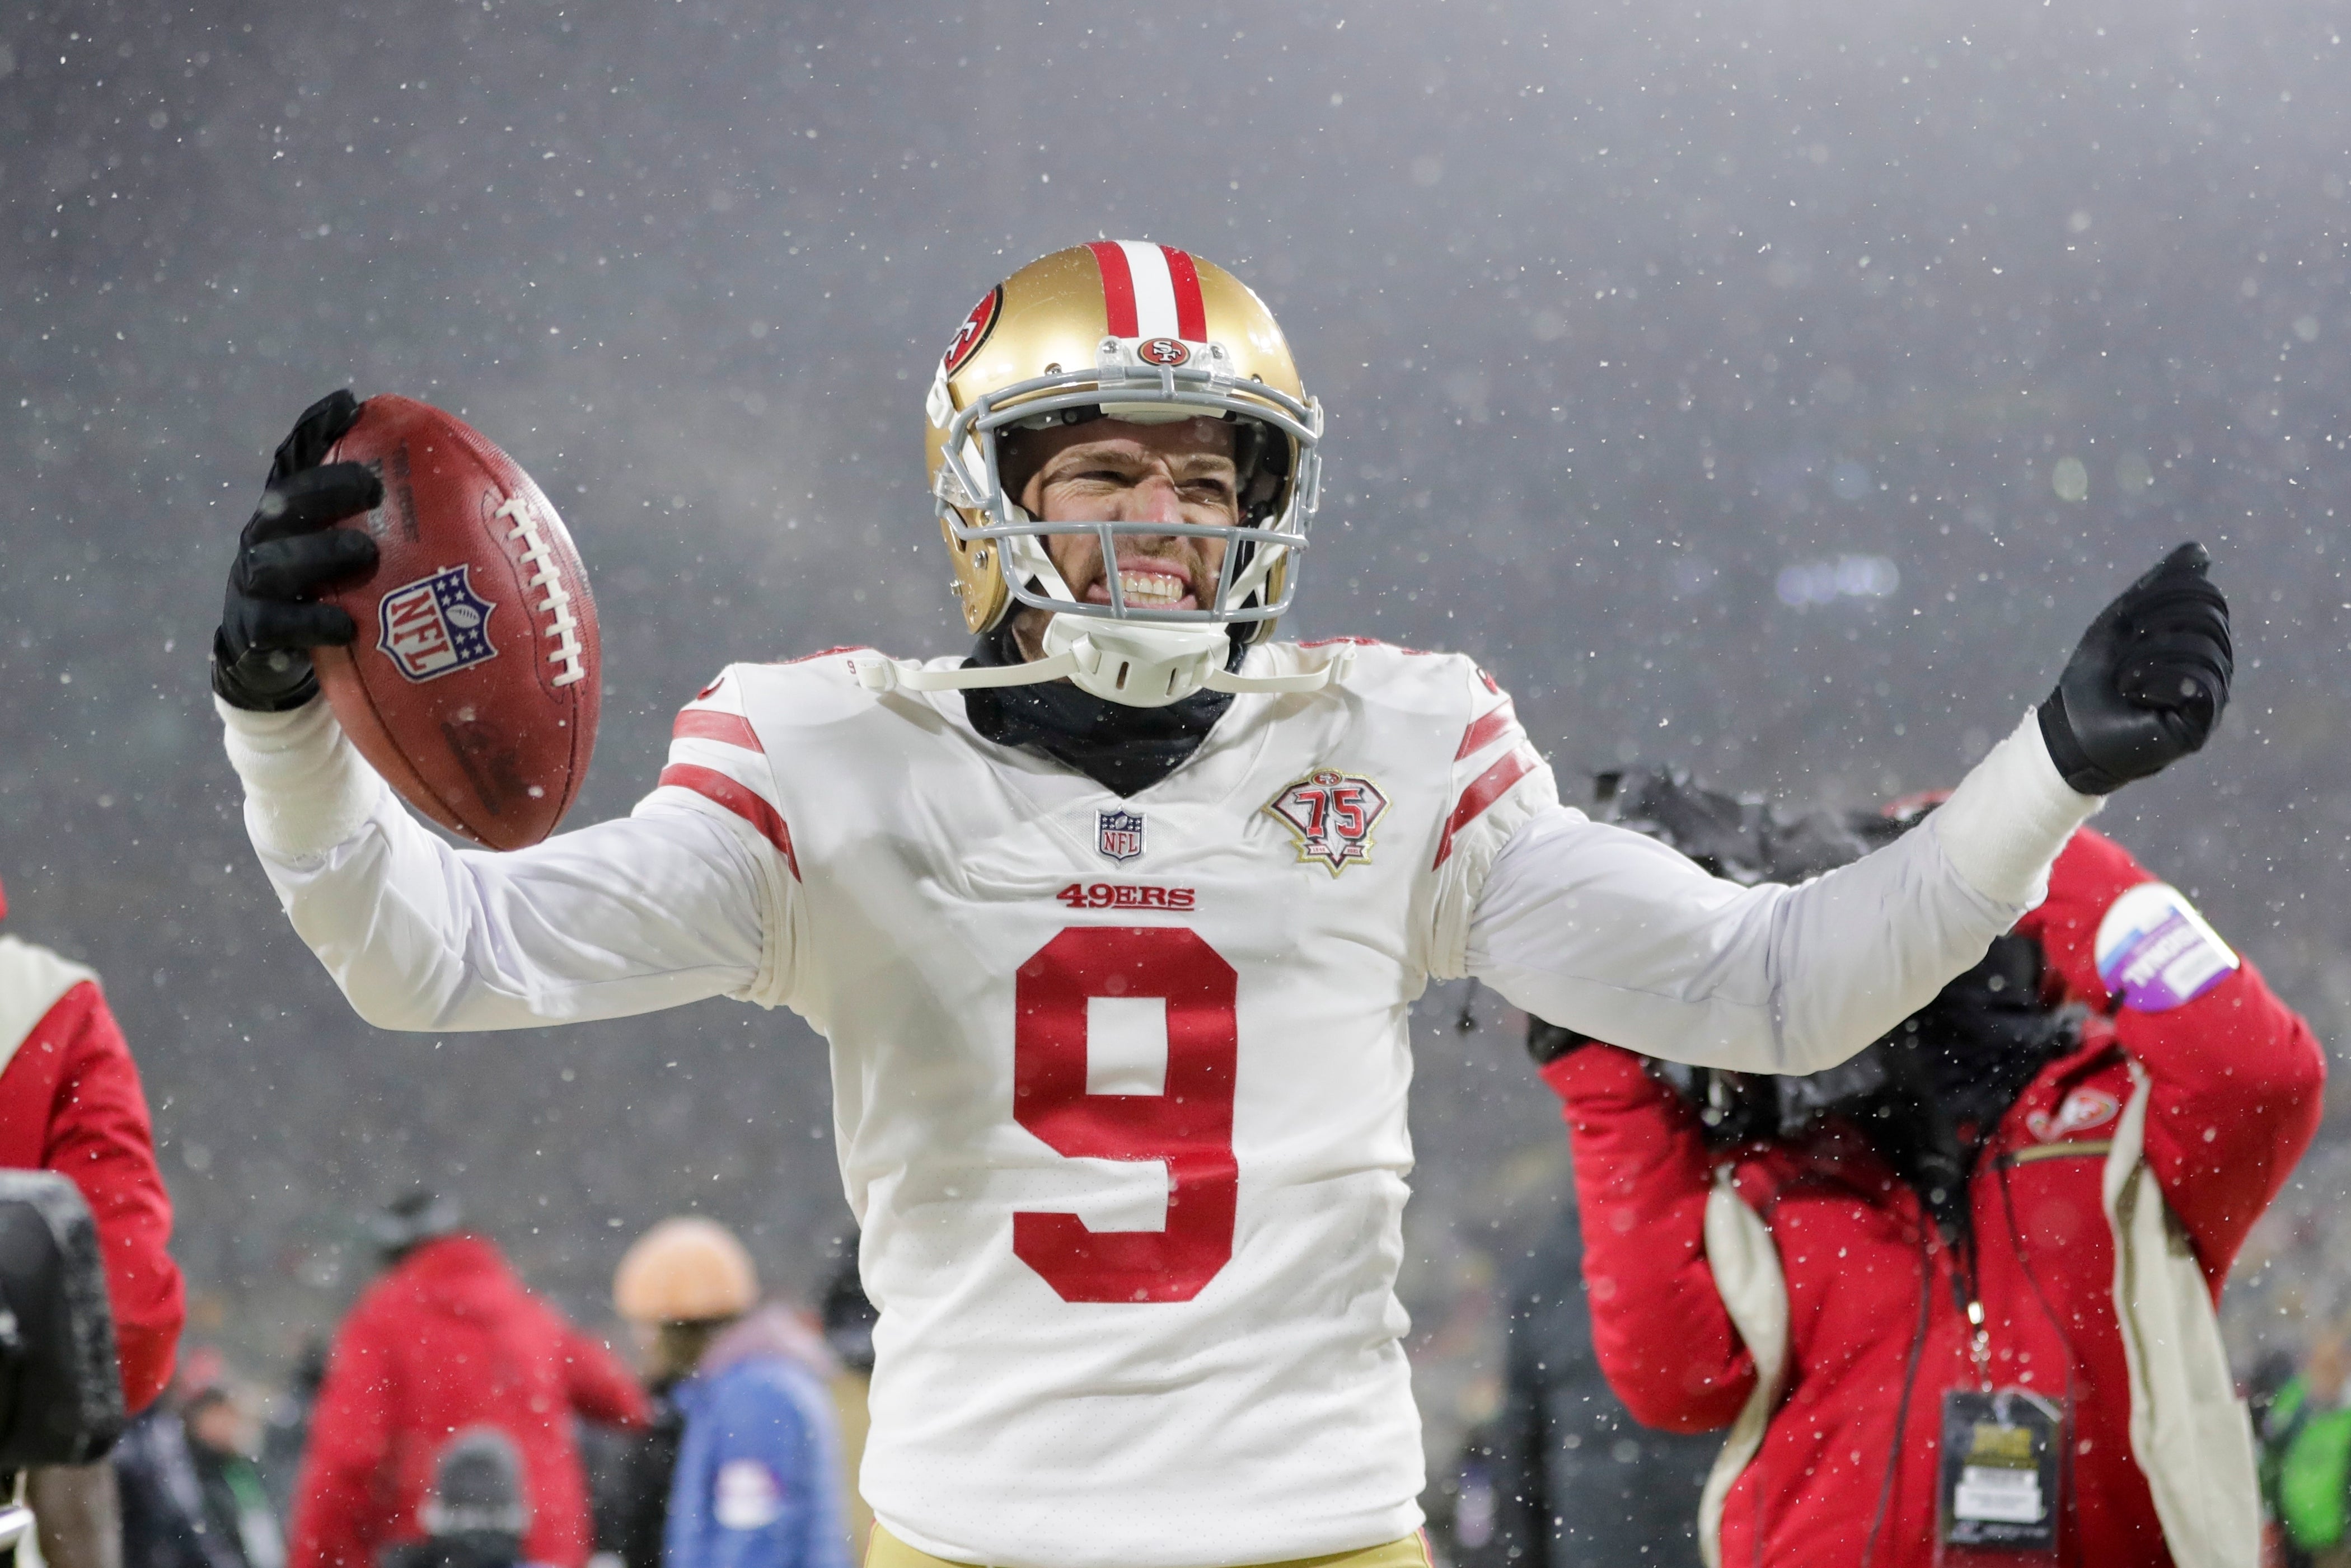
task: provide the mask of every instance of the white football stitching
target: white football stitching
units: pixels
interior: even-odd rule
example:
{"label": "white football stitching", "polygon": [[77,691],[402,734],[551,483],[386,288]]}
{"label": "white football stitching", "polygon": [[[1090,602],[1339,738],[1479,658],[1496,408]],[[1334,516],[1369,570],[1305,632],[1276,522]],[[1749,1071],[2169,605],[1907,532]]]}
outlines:
{"label": "white football stitching", "polygon": [[535,611],[552,611],[550,624],[542,636],[559,639],[557,647],[549,653],[549,661],[562,670],[550,682],[551,687],[564,687],[585,678],[581,647],[577,637],[578,623],[571,610],[571,597],[562,583],[541,531],[541,524],[524,495],[517,493],[493,514],[512,517],[516,524],[507,536],[527,540],[518,560],[538,568],[537,574],[525,581],[526,588],[547,587],[548,598],[529,607]]}

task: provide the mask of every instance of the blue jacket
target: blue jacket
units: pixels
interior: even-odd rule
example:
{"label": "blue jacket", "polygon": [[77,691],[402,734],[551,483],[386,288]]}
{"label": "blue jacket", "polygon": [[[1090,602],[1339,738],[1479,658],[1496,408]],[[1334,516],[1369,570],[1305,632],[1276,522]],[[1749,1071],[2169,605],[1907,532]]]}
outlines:
{"label": "blue jacket", "polygon": [[700,1370],[671,1392],[685,1421],[671,1490],[664,1548],[664,1568],[850,1568],[836,1426],[828,1388],[804,1360],[770,1343],[756,1315],[716,1345]]}

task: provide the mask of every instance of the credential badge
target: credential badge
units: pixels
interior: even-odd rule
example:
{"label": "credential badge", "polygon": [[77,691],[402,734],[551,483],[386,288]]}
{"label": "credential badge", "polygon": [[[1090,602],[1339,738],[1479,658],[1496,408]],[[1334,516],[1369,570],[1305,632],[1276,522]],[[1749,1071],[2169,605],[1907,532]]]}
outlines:
{"label": "credential badge", "polygon": [[470,586],[467,565],[461,564],[388,591],[380,602],[380,647],[407,680],[420,683],[488,660],[497,653],[487,634],[487,621],[496,606],[478,596]]}
{"label": "credential badge", "polygon": [[1334,877],[1349,865],[1370,861],[1374,830],[1390,802],[1369,778],[1320,768],[1283,789],[1263,809],[1285,824],[1297,837],[1300,863],[1325,863]]}
{"label": "credential badge", "polygon": [[1144,851],[1144,818],[1142,813],[1118,808],[1098,810],[1098,850],[1106,858],[1121,863],[1138,857]]}
{"label": "credential badge", "polygon": [[2218,985],[2239,968],[2239,960],[2181,894],[2167,884],[2147,882],[2130,888],[2112,901],[2094,938],[2094,954],[2102,982],[2127,1006],[2140,1012],[2158,1012],[2182,1006]]}

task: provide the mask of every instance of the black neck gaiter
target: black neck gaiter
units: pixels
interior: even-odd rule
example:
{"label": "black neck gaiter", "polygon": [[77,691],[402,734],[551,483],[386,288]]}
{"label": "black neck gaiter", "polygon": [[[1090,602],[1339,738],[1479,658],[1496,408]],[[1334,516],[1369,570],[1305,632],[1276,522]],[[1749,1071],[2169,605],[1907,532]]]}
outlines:
{"label": "black neck gaiter", "polygon": [[[1131,796],[1164,779],[1195,753],[1232,702],[1232,694],[1203,690],[1165,707],[1145,709],[1113,702],[1088,693],[1064,679],[1027,686],[972,689],[964,692],[968,720],[980,736],[999,745],[1029,747],[1064,763],[1123,797]],[[981,639],[964,668],[1008,666],[1024,661],[1008,623]],[[1239,665],[1244,646],[1236,640],[1228,669]]]}

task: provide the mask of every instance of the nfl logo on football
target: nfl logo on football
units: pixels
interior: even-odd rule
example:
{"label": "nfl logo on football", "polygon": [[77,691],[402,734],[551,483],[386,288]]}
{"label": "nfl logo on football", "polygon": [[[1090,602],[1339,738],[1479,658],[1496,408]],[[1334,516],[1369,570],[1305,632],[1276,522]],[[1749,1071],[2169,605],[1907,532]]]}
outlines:
{"label": "nfl logo on football", "polygon": [[470,587],[467,566],[462,564],[389,591],[380,602],[380,648],[409,680],[422,682],[483,662],[496,655],[486,630],[494,604],[477,596]]}
{"label": "nfl logo on football", "polygon": [[1123,863],[1141,856],[1144,849],[1144,817],[1140,813],[1119,809],[1104,809],[1098,812],[1098,847],[1102,855],[1114,862]]}

